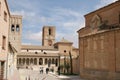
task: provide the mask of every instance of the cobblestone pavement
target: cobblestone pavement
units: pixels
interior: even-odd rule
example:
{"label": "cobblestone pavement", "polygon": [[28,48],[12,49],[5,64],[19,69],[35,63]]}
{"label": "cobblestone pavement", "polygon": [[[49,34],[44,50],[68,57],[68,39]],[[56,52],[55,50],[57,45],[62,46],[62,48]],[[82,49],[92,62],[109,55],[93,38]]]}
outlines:
{"label": "cobblestone pavement", "polygon": [[40,74],[40,72],[39,71],[31,70],[21,69],[20,71],[19,69],[20,79],[21,80],[82,80],[84,79],[80,79],[79,76],[66,76],[62,75],[58,76],[58,75],[52,73],[46,74],[47,73]]}

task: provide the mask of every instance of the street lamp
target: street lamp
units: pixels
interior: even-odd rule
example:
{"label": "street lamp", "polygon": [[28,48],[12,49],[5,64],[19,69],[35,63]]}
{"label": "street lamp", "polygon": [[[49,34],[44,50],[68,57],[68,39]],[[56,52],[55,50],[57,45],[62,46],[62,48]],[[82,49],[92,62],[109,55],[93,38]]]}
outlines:
{"label": "street lamp", "polygon": [[60,75],[60,53],[59,55],[59,62],[58,71],[58,75]]}
{"label": "street lamp", "polygon": [[71,70],[71,74],[73,74],[73,70],[72,61],[72,56],[70,51],[69,50],[70,62]]}
{"label": "street lamp", "polygon": [[66,55],[65,57],[66,50],[64,50],[64,73],[65,75],[65,71],[66,63]]}

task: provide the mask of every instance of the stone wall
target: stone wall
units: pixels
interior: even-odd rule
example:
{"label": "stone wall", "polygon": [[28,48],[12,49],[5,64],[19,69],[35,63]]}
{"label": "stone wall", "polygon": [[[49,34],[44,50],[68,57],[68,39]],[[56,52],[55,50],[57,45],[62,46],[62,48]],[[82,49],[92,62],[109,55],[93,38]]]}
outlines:
{"label": "stone wall", "polygon": [[113,30],[102,32],[103,33],[94,34],[80,38],[80,57],[81,55],[80,60],[80,75],[83,77],[88,78],[92,78],[92,80],[96,78],[96,79],[105,80],[113,80],[120,79],[120,76],[117,75],[120,75],[120,57],[119,59],[120,53],[120,29],[115,29],[117,30]]}

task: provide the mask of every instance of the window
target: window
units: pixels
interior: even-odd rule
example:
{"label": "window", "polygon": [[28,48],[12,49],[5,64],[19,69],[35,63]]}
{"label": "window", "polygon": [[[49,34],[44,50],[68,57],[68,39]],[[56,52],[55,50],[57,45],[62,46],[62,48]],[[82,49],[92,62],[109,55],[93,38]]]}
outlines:
{"label": "window", "polygon": [[65,53],[68,51],[64,50],[64,54]]}
{"label": "window", "polygon": [[16,26],[16,31],[19,32],[20,30],[19,25]]}
{"label": "window", "polygon": [[11,27],[11,31],[14,31],[15,27],[13,24]]}
{"label": "window", "polygon": [[49,35],[51,35],[51,29],[49,27]]}
{"label": "window", "polygon": [[1,14],[1,1],[0,3],[0,16]]}
{"label": "window", "polygon": [[7,14],[4,10],[4,20],[7,21]]}
{"label": "window", "polygon": [[6,45],[6,37],[4,35],[2,38],[2,49],[6,50],[5,49]]}

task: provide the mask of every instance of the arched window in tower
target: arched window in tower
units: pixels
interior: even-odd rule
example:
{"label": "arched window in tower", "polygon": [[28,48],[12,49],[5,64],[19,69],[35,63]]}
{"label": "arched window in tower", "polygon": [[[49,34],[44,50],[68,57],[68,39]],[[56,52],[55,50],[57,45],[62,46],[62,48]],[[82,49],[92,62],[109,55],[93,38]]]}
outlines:
{"label": "arched window in tower", "polygon": [[50,40],[48,40],[48,45],[51,46],[52,46],[52,41]]}
{"label": "arched window in tower", "polygon": [[49,35],[51,35],[51,29],[49,27]]}
{"label": "arched window in tower", "polygon": [[13,24],[11,27],[11,31],[14,31],[15,27]]}
{"label": "arched window in tower", "polygon": [[16,27],[16,31],[19,32],[20,30],[20,28],[18,24]]}

